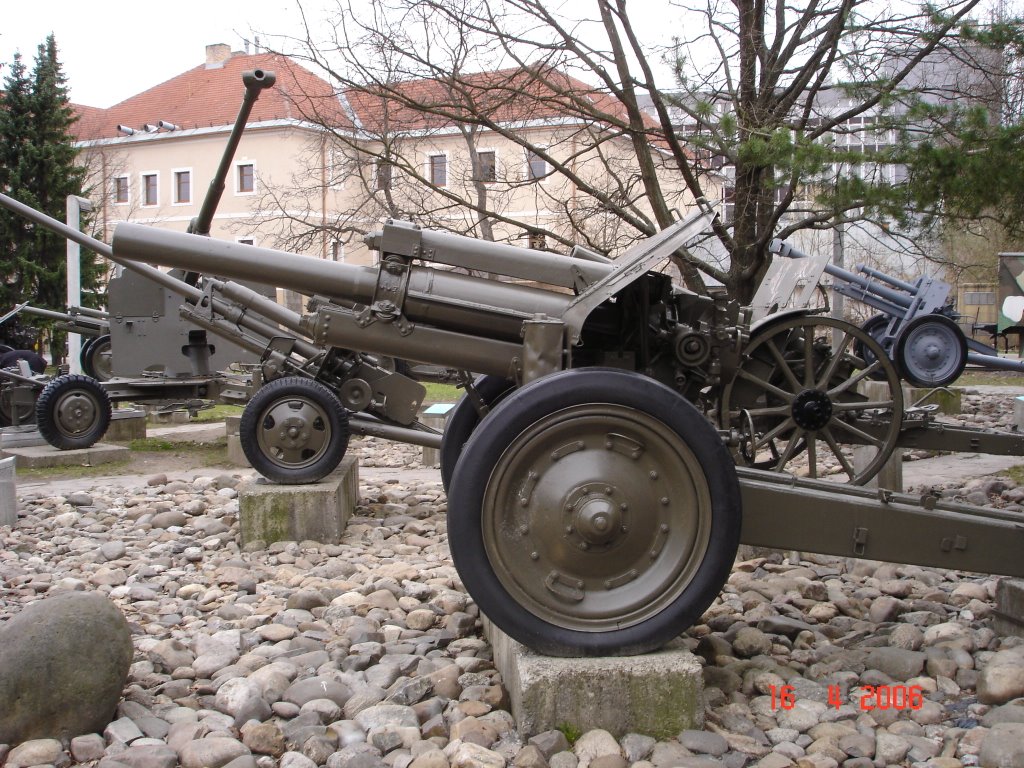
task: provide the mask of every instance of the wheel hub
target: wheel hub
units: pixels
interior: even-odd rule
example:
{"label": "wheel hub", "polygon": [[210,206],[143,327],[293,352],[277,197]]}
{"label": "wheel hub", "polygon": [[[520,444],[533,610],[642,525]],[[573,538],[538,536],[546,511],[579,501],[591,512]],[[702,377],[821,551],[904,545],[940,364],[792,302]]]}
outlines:
{"label": "wheel hub", "polygon": [[82,394],[76,393],[67,396],[59,405],[59,421],[64,428],[72,432],[79,432],[88,428],[96,418],[96,412],[94,404],[90,398]]}
{"label": "wheel hub", "polygon": [[801,429],[816,431],[821,429],[828,424],[832,416],[833,410],[833,405],[827,393],[817,390],[808,389],[801,392],[794,399],[792,409],[792,418]]}
{"label": "wheel hub", "polygon": [[603,483],[583,485],[571,493],[565,507],[565,514],[567,519],[566,536],[582,551],[606,551],[629,529],[625,526],[624,517],[629,505],[615,500],[615,489]]}

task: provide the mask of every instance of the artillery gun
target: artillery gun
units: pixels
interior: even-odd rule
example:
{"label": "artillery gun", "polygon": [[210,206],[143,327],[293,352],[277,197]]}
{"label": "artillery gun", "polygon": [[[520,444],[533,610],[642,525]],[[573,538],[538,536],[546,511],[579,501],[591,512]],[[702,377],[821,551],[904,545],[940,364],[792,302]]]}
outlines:
{"label": "artillery gun", "polygon": [[[335,470],[354,431],[441,448],[442,476],[448,491],[448,541],[462,580],[484,613],[510,635],[543,652],[562,655],[642,652],[658,647],[695,622],[719,592],[729,573],[739,543],[1021,576],[1024,529],[1013,514],[852,486],[866,482],[906,437],[950,441],[950,432],[904,410],[899,375],[876,340],[855,326],[803,311],[770,316],[750,326],[747,312],[722,293],[701,296],[676,286],[655,268],[708,226],[714,214],[706,205],[613,261],[579,248],[565,256],[420,229],[411,223],[390,221],[366,240],[380,254],[379,267],[360,267],[123,222],[108,247],[0,195],[0,203],[163,283],[185,299],[180,311],[197,325],[260,354],[254,390],[240,424],[241,443],[254,468],[278,483],[310,483]],[[441,436],[416,421],[424,387],[384,362],[391,357],[455,369],[466,390]],[[232,280],[257,280],[309,296],[305,315],[282,308]],[[782,471],[806,453],[809,475],[825,474],[817,459],[819,447],[833,453],[845,483],[796,478]],[[965,430],[952,443],[1024,454],[1024,438]],[[880,375],[891,393],[876,399],[861,393],[859,384]],[[454,273],[452,266],[528,281],[530,285]],[[845,457],[858,444],[873,454],[859,469]],[[191,277],[183,282],[143,264],[173,266]]]}

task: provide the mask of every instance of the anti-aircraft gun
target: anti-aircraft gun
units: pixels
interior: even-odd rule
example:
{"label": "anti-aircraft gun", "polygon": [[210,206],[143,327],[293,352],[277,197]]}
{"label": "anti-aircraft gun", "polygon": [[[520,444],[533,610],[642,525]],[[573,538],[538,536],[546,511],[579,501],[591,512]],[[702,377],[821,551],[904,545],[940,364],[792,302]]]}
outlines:
{"label": "anti-aircraft gun", "polygon": [[[144,262],[176,267],[198,278],[177,291],[185,298],[181,311],[201,327],[259,353],[258,385],[240,421],[241,443],[254,468],[278,483],[306,483],[322,478],[339,464],[352,431],[441,447],[442,476],[448,491],[448,541],[461,578],[485,615],[508,633],[540,651],[562,655],[642,652],[660,646],[697,620],[725,583],[740,540],[759,546],[1021,575],[1024,533],[1015,515],[854,486],[870,479],[904,437],[904,413],[899,376],[880,345],[860,328],[803,311],[767,317],[755,326],[724,293],[702,296],[683,289],[654,269],[708,225],[714,213],[702,203],[690,215],[612,261],[580,248],[565,256],[420,229],[392,220],[366,240],[380,255],[378,267],[361,267],[126,223],[117,226],[111,247],[99,244],[116,261],[140,270]],[[443,438],[416,421],[423,386],[386,364],[387,357],[456,368],[467,393],[451,414]],[[310,297],[305,315],[268,302],[233,280],[257,280]],[[825,475],[817,450],[833,452],[842,484],[735,466],[739,463],[785,471],[806,454],[810,476]],[[870,398],[859,390],[860,383],[877,376],[889,383],[891,395]],[[865,446],[872,456],[857,467],[846,456],[852,446]],[[497,274],[530,285],[452,272],[447,267]],[[1024,455],[1024,439],[1011,435],[1007,449]],[[870,362],[854,350],[857,345],[873,352]],[[52,228],[39,213],[19,211]]]}

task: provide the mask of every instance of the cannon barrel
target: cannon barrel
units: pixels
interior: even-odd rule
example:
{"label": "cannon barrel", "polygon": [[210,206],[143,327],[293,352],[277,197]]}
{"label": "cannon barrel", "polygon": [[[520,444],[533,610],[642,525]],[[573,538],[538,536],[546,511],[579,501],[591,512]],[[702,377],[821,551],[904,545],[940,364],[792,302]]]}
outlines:
{"label": "cannon barrel", "polygon": [[[119,259],[182,268],[188,271],[266,283],[310,295],[322,295],[342,303],[372,304],[377,286],[378,272],[376,268],[354,266],[291,253],[152,228],[122,222],[116,227],[113,239],[113,253]],[[521,343],[522,322],[538,314],[561,317],[573,296],[536,288],[452,273],[427,267],[413,266],[410,270],[404,314],[412,323],[425,323],[451,330]]]}
{"label": "cannon barrel", "polygon": [[231,162],[252,109],[262,90],[273,86],[276,80],[274,72],[259,70],[251,70],[243,73],[242,77],[245,88],[245,94],[219,165],[211,182],[200,212],[189,225],[189,231],[201,235],[209,235],[213,218],[225,186],[225,181],[231,166]]}
{"label": "cannon barrel", "polygon": [[[913,297],[901,292],[887,287],[867,278],[831,265],[826,265],[824,272],[845,281],[856,288],[845,294],[864,301],[866,296],[871,295],[881,298],[905,310],[909,308],[913,300]],[[903,311],[897,314],[903,315]]]}
{"label": "cannon barrel", "polygon": [[917,286],[881,272],[865,265],[859,265],[858,271],[871,277],[873,277],[901,290],[913,293],[917,290]]}

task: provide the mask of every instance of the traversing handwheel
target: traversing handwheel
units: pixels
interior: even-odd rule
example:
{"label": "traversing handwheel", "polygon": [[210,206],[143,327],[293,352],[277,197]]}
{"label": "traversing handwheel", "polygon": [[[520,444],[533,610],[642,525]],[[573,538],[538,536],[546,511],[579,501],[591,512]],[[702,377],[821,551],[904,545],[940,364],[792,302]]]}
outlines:
{"label": "traversing handwheel", "polygon": [[[808,477],[833,479],[860,485],[875,476],[895,449],[903,416],[903,399],[899,376],[881,346],[863,330],[843,321],[821,316],[791,317],[765,329],[750,341],[734,379],[723,388],[721,407],[722,424],[738,430],[742,443],[736,457],[739,462],[756,468],[793,472],[796,460],[806,460]],[[878,387],[884,394],[871,398],[858,392],[858,384],[877,375],[888,387]],[[861,456],[853,458],[854,445],[861,447]],[[855,345],[865,350],[863,357],[855,353]]]}
{"label": "traversing handwheel", "polygon": [[347,449],[349,437],[348,414],[335,394],[321,383],[300,377],[284,377],[270,382],[259,389],[243,411],[239,426],[239,436],[242,449],[253,468],[272,481],[284,484],[313,483],[330,474],[340,463]]}
{"label": "traversing handwheel", "polygon": [[93,378],[80,375],[65,375],[50,381],[43,390],[36,401],[36,421],[40,433],[50,445],[61,450],[80,449],[91,447],[106,433],[111,417],[111,403],[108,395]]}
{"label": "traversing handwheel", "polygon": [[968,350],[966,338],[961,330],[951,318],[936,313],[915,318],[899,334],[894,345],[894,358],[902,375],[913,385],[923,387],[942,387],[950,384],[960,377],[966,367]]}
{"label": "traversing handwheel", "polygon": [[716,597],[730,572],[740,537],[741,503],[735,468],[715,429],[688,401],[660,383],[629,371],[591,368],[551,374],[509,394],[472,435],[457,463],[448,498],[448,541],[462,581],[484,614],[512,637],[542,653],[566,656],[644,653],[659,647],[694,623]]}
{"label": "traversing handwheel", "polygon": [[[439,453],[441,477],[444,489],[448,490],[458,460],[464,446],[482,418],[471,396],[465,393],[458,401],[447,419]],[[486,406],[493,407],[505,396],[513,390],[515,385],[511,380],[500,376],[482,375],[473,384],[478,395]]]}

